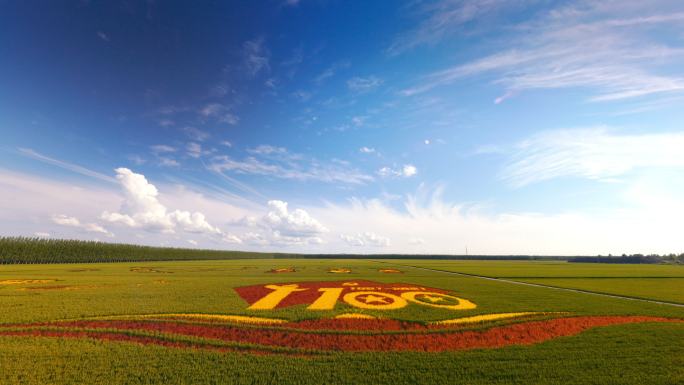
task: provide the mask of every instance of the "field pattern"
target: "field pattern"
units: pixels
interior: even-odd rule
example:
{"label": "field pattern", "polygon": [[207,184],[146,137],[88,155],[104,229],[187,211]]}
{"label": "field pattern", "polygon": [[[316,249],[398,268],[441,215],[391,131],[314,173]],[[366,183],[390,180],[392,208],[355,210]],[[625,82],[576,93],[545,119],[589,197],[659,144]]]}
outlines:
{"label": "field pattern", "polygon": [[[316,260],[281,259],[101,264],[13,265],[0,269],[0,306],[7,310],[0,315],[0,367],[12,369],[0,371],[0,383],[145,383],[156,381],[179,384],[192,377],[194,383],[318,383],[315,379],[331,382],[360,383],[572,383],[560,377],[549,357],[572,361],[568,367],[583,368],[579,383],[596,383],[610,373],[621,373],[615,383],[641,383],[646,378],[659,378],[662,383],[678,383],[684,376],[681,344],[674,342],[684,335],[684,308],[601,297],[414,269],[403,265],[406,261]],[[157,365],[133,380],[128,376],[139,371],[127,356]],[[577,347],[600,357],[601,366],[583,359]],[[624,357],[618,361],[604,353],[619,347]],[[224,378],[207,377],[201,370],[233,374]],[[103,368],[82,368],[80,362],[97,362]],[[292,373],[293,368],[316,378],[304,379]],[[365,378],[350,379],[348,372],[364,373]],[[381,368],[387,375],[368,374],[374,368]],[[33,362],[24,358],[32,352],[39,354]],[[115,377],[116,368],[126,368],[127,373]],[[657,365],[669,365],[665,376]],[[480,367],[468,362],[472,359],[480,360]],[[520,366],[535,370],[522,374]],[[537,363],[521,362],[534,357]]]}

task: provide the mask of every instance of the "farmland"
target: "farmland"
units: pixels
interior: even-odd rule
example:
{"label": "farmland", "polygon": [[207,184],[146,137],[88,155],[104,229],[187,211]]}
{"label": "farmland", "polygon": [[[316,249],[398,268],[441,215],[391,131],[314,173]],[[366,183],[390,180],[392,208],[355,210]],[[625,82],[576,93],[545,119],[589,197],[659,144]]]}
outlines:
{"label": "farmland", "polygon": [[[684,309],[680,307],[528,286],[406,267],[418,261],[302,259],[244,259],[234,260],[128,262],[88,264],[4,265],[0,271],[0,384],[86,383],[243,383],[247,384],[330,383],[462,383],[467,384],[528,383],[572,383],[677,384],[684,378],[683,323]],[[680,266],[652,266],[645,274],[637,267],[572,264],[530,262],[420,261],[423,265],[442,270],[468,270],[468,274],[504,276],[539,280],[586,276],[636,280],[678,276]]]}
{"label": "farmland", "polygon": [[440,261],[412,260],[401,262],[407,265],[486,277],[499,278],[565,288],[577,289],[595,292],[678,303],[684,304],[684,267],[680,265],[611,265],[591,263],[579,263],[522,261]]}

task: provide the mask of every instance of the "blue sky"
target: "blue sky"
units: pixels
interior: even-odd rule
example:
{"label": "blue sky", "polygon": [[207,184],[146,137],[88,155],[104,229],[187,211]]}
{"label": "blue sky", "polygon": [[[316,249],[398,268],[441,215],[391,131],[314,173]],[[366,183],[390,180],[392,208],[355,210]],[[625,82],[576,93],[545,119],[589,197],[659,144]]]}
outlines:
{"label": "blue sky", "polygon": [[507,1],[491,0],[381,1],[274,0],[268,1],[196,2],[109,1],[0,2],[0,205],[2,234],[224,249],[367,253],[464,253],[564,254],[679,253],[684,247],[677,229],[684,212],[684,74],[684,5],[678,1]]}

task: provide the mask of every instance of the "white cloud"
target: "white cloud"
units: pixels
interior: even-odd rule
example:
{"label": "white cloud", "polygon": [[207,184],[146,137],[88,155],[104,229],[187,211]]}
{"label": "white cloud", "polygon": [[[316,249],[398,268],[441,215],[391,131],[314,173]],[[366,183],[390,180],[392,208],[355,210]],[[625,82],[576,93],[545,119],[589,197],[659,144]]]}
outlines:
{"label": "white cloud", "polygon": [[87,232],[100,233],[110,237],[115,235],[101,226],[95,223],[81,223],[77,218],[68,216],[63,214],[59,215],[53,215],[51,219],[55,223],[59,225],[64,226],[72,227],[81,229]]}
{"label": "white cloud", "polygon": [[199,129],[195,127],[187,126],[182,129],[183,132],[190,138],[195,141],[202,142],[206,140],[210,137],[210,134],[205,131]]}
{"label": "white cloud", "polygon": [[423,45],[433,45],[450,35],[458,33],[467,25],[469,34],[473,29],[472,23],[480,19],[488,19],[499,11],[505,9],[518,6],[527,2],[500,0],[440,0],[429,2],[412,2],[408,8],[420,22],[418,26],[401,34],[394,41],[386,51],[393,56]]}
{"label": "white cloud", "polygon": [[346,68],[350,66],[350,63],[346,61],[345,61],[335,63],[327,68],[313,79],[314,83],[319,84],[319,85],[329,78],[333,77],[340,69]]}
{"label": "white cloud", "polygon": [[287,149],[283,147],[280,147],[268,145],[260,145],[254,148],[247,149],[247,152],[254,154],[261,155],[265,155],[278,154],[283,155],[288,153]]}
{"label": "white cloud", "polygon": [[230,244],[242,244],[243,242],[241,238],[235,235],[231,234],[224,234],[224,235],[222,238],[223,241]]}
{"label": "white cloud", "polygon": [[102,40],[108,42],[110,41],[110,39],[107,34],[101,31],[97,31],[97,36]]}
{"label": "white cloud", "polygon": [[102,219],[112,223],[118,223],[129,227],[142,228],[151,231],[159,231],[165,233],[174,233],[178,228],[187,232],[211,234],[222,234],[221,230],[209,224],[203,213],[177,210],[168,212],[166,207],[158,201],[158,189],[152,184],[148,182],[144,175],[137,174],[126,168],[116,168],[117,178],[123,188],[125,199],[121,207],[121,212],[114,212],[104,211],[101,215]]}
{"label": "white cloud", "polygon": [[406,165],[404,165],[402,169],[402,175],[405,177],[411,177],[417,174],[417,168],[414,166],[410,164]]}
{"label": "white cloud", "polygon": [[[310,237],[287,236],[279,230],[273,230],[261,222],[266,213],[279,211],[232,197],[216,191],[190,189],[178,184],[158,185],[163,193],[156,196],[162,206],[176,208],[180,211],[207,213],[205,221],[224,220],[224,233],[199,238],[180,233],[178,224],[175,234],[147,231],[123,225],[116,231],[118,241],[156,245],[187,246],[187,239],[199,240],[204,247],[249,250],[277,250],[281,247],[293,252],[404,253],[461,254],[467,246],[471,254],[593,255],[601,254],[682,252],[680,219],[684,216],[684,199],[681,194],[684,188],[684,172],[679,168],[657,178],[652,174],[622,184],[612,198],[616,206],[606,206],[601,211],[577,209],[552,213],[506,211],[486,212],[475,203],[467,204],[445,201],[438,190],[432,191],[422,188],[402,201],[395,199],[391,201],[350,199],[347,203],[297,206],[330,231],[316,234],[314,224],[308,232]],[[42,177],[0,169],[0,212],[4,213],[0,226],[0,233],[8,235],[23,235],[46,232],[55,238],[92,239],[93,234],[77,227],[56,224],[50,219],[56,208],[69,214],[65,223],[75,223],[68,218],[95,218],[106,208],[117,208],[121,202],[121,195],[108,185],[67,183]],[[372,246],[351,246],[340,237],[340,233],[357,238],[359,232],[369,232],[391,239],[391,244],[383,249]],[[239,221],[250,216],[254,221]],[[287,215],[294,215],[288,206]]]}
{"label": "white cloud", "polygon": [[270,245],[275,246],[318,244],[324,243],[321,236],[329,231],[328,229],[302,209],[289,210],[288,203],[280,200],[272,200],[268,202],[268,210],[266,214],[259,218],[251,217],[244,218],[241,222],[246,226],[260,228],[264,232],[249,231],[240,238],[250,244],[264,246]]}
{"label": "white cloud", "polygon": [[198,244],[198,242],[194,240],[190,239],[188,240],[187,241],[187,242],[194,246],[197,246]]}
{"label": "white cloud", "polygon": [[255,76],[263,71],[267,72],[271,69],[269,64],[270,54],[268,50],[265,46],[263,37],[247,41],[243,45],[244,64],[247,71],[251,76]]}
{"label": "white cloud", "polygon": [[139,155],[132,154],[127,156],[127,159],[134,163],[136,165],[141,165],[145,163],[146,163],[146,159],[145,159]]}
{"label": "white cloud", "polygon": [[158,165],[164,167],[177,167],[181,164],[177,160],[173,158],[171,154],[175,153],[179,150],[177,148],[169,145],[159,144],[150,146],[151,153],[156,159]]}
{"label": "white cloud", "polygon": [[372,148],[364,146],[359,149],[359,151],[362,153],[374,153],[376,152],[375,148]]}
{"label": "white cloud", "polygon": [[365,232],[363,233],[359,233],[355,235],[349,235],[343,234],[339,236],[343,241],[352,246],[357,246],[386,247],[390,246],[390,239],[376,234],[372,232]]}
{"label": "white cloud", "polygon": [[202,147],[199,143],[191,142],[186,145],[187,154],[191,157],[195,158],[199,158],[203,154]]}
{"label": "white cloud", "polygon": [[234,159],[226,155],[214,157],[208,166],[210,170],[220,173],[227,172],[256,175],[268,176],[277,178],[304,181],[316,181],[332,183],[362,184],[373,180],[373,177],[339,162],[330,162],[324,163],[314,158],[307,158],[299,154],[293,153],[284,148],[267,145],[262,145],[246,151],[254,155],[241,160]]}
{"label": "white cloud", "polygon": [[160,145],[154,145],[150,146],[151,151],[155,154],[172,153],[177,151],[178,150],[174,147],[168,145],[164,145],[158,144]]}
{"label": "white cloud", "polygon": [[375,76],[370,76],[366,77],[353,77],[347,81],[347,85],[350,90],[357,92],[363,92],[370,91],[378,87],[383,83],[382,79]]}
{"label": "white cloud", "polygon": [[[419,85],[402,91],[406,95],[412,95],[426,91],[438,86],[448,85],[469,77],[489,77],[495,83],[505,87],[505,93],[494,101],[498,104],[522,90],[583,87],[593,94],[588,99],[595,102],[616,100],[684,91],[684,78],[668,69],[681,66],[684,50],[665,38],[673,31],[679,30],[684,17],[681,6],[668,3],[680,11],[667,14],[659,13],[668,6],[658,7],[651,2],[621,1],[579,2],[557,8],[532,21],[517,26],[515,30],[522,31],[506,42],[504,50],[433,73],[421,80]],[[656,27],[661,33],[651,33]],[[662,5],[667,5],[668,1],[661,1]]]}
{"label": "white cloud", "polygon": [[367,118],[366,116],[353,116],[351,120],[352,124],[357,127],[363,126]]}
{"label": "white cloud", "polygon": [[[232,110],[228,106],[218,103],[210,103],[199,110],[200,116],[205,119],[213,119],[221,123],[227,123],[225,124],[235,125],[239,123],[239,117],[230,111]],[[206,137],[203,139],[195,139],[201,141],[206,139]],[[203,134],[208,137],[208,134],[204,133]]]}
{"label": "white cloud", "polygon": [[176,160],[172,158],[163,156],[159,156],[157,160],[158,160],[158,165],[164,167],[176,167],[180,166],[180,163]]}
{"label": "white cloud", "polygon": [[41,238],[47,238],[51,236],[51,234],[46,232],[34,232],[34,236]]}
{"label": "white cloud", "polygon": [[377,174],[383,177],[406,177],[406,178],[414,176],[418,173],[417,168],[411,164],[407,164],[402,167],[398,169],[392,168],[387,166],[380,168],[377,172]]}
{"label": "white cloud", "polygon": [[684,132],[649,134],[620,134],[603,127],[548,131],[537,134],[517,144],[512,157],[502,172],[501,177],[516,187],[559,177],[578,177],[592,179],[604,179],[622,176],[632,171],[643,168],[684,168]]}
{"label": "white cloud", "polygon": [[269,212],[263,217],[262,222],[271,229],[277,231],[286,236],[308,237],[324,233],[328,231],[322,224],[313,218],[304,210],[300,209],[296,209],[292,211],[288,211],[288,203],[280,200],[273,200],[268,202]]}
{"label": "white cloud", "polygon": [[49,157],[27,148],[17,148],[20,154],[39,161],[59,167],[79,174],[97,179],[108,182],[116,183],[115,179],[109,176],[86,168],[81,166]]}
{"label": "white cloud", "polygon": [[[400,253],[413,252],[437,254],[463,254],[467,246],[471,254],[584,255],[634,253],[660,253],[681,252],[679,224],[684,213],[684,200],[677,189],[669,189],[667,194],[662,192],[663,186],[657,185],[652,187],[668,197],[667,204],[653,206],[653,197],[649,192],[633,194],[635,203],[617,208],[607,208],[601,212],[581,211],[549,213],[517,212],[486,213],[476,206],[448,202],[441,198],[441,191],[419,190],[417,194],[407,196],[401,208],[375,200],[352,199],[348,204],[331,204],[318,208],[308,207],[307,211],[328,225],[334,233],[346,235],[336,243],[331,239],[327,244],[329,250],[353,253],[378,252],[374,247],[359,243],[358,229],[390,238],[392,243],[383,249],[382,253]],[[642,203],[644,194],[649,205]]]}

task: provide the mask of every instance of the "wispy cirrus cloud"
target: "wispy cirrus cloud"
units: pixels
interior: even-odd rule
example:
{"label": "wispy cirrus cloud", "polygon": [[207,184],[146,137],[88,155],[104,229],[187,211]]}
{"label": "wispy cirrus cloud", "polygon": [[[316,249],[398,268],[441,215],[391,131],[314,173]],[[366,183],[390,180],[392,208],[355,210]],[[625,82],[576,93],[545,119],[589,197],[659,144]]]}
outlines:
{"label": "wispy cirrus cloud", "polygon": [[532,1],[488,0],[440,0],[436,1],[419,1],[413,2],[407,7],[407,11],[421,21],[417,26],[399,35],[385,51],[391,55],[397,55],[423,45],[433,45],[450,35],[462,31],[465,26],[472,27],[472,23],[480,19],[490,17],[499,11],[519,6]]}
{"label": "wispy cirrus cloud", "polygon": [[257,38],[252,40],[249,40],[243,43],[243,62],[246,70],[250,76],[257,76],[261,71],[268,72],[270,69],[270,52],[266,46],[263,38]]}
{"label": "wispy cirrus cloud", "polygon": [[102,40],[106,42],[109,42],[110,40],[109,36],[104,32],[102,31],[97,31],[97,36]]}
{"label": "wispy cirrus cloud", "polygon": [[199,109],[199,114],[202,120],[212,119],[218,122],[232,125],[236,125],[239,121],[239,117],[232,112],[230,107],[220,103],[211,103]]}
{"label": "wispy cirrus cloud", "polygon": [[519,187],[551,179],[563,177],[576,177],[598,180],[619,177],[640,168],[677,168],[684,169],[684,132],[676,132],[652,134],[621,134],[604,127],[549,131],[534,135],[514,146],[508,165],[502,170],[500,177],[515,187]]}
{"label": "wispy cirrus cloud", "polygon": [[369,76],[367,77],[353,77],[347,81],[347,85],[350,90],[356,92],[367,92],[379,87],[384,81],[376,76]]}
{"label": "wispy cirrus cloud", "polygon": [[328,79],[334,76],[337,72],[350,66],[350,61],[342,61],[334,63],[321,72],[321,73],[314,77],[313,82],[319,85],[323,83]]}
{"label": "wispy cirrus cloud", "polygon": [[22,155],[36,160],[62,168],[79,174],[112,183],[116,183],[115,179],[109,176],[81,166],[47,156],[28,148],[17,148],[18,152]]}
{"label": "wispy cirrus cloud", "polygon": [[[590,90],[589,101],[597,102],[617,100],[684,91],[684,78],[671,68],[684,64],[684,49],[674,44],[665,37],[681,28],[684,23],[684,7],[678,6],[680,12],[662,13],[665,7],[651,7],[652,3],[622,2],[609,1],[600,3],[578,2],[552,10],[533,20],[517,26],[516,31],[505,44],[507,48],[498,52],[427,75],[418,85],[403,90],[403,95],[413,95],[425,92],[439,86],[449,85],[470,77],[483,77],[504,88],[502,96],[495,100],[499,104],[521,90],[580,87]],[[665,3],[676,4],[670,1],[659,1]]]}
{"label": "wispy cirrus cloud", "polygon": [[257,175],[303,181],[316,181],[330,183],[362,184],[373,180],[374,178],[341,162],[322,162],[314,158],[307,157],[300,154],[289,152],[286,148],[267,145],[263,145],[246,150],[251,155],[239,160],[226,155],[215,156],[207,166],[210,170],[221,173],[228,172],[239,174]]}

